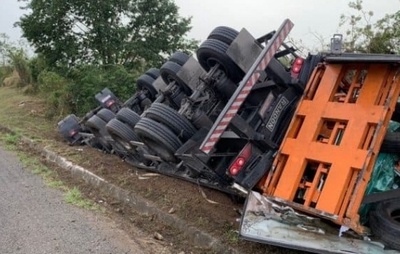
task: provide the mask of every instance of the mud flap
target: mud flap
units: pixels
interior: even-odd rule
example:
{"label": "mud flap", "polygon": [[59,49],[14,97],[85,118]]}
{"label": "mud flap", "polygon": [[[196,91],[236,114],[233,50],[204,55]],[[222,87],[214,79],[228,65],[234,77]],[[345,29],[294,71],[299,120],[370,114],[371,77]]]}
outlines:
{"label": "mud flap", "polygon": [[317,253],[336,253],[389,254],[399,254],[399,251],[391,250],[385,250],[383,243],[346,237],[339,237],[338,230],[316,218],[301,214],[286,206],[282,206],[264,196],[256,192],[252,191],[248,195],[241,221],[239,235],[244,239],[267,244]]}

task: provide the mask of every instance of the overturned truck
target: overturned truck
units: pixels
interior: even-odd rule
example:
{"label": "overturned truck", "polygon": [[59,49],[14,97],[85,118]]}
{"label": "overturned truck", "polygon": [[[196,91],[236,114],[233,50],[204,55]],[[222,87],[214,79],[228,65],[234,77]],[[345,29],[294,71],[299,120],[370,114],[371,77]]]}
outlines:
{"label": "overturned truck", "polygon": [[[275,245],[316,252],[339,253],[398,253],[387,248],[400,250],[400,193],[392,190],[383,194],[364,195],[382,144],[386,142],[391,151],[396,151],[398,135],[392,133],[384,142],[390,119],[396,117],[396,107],[400,90],[398,76],[400,57],[395,55],[368,55],[341,53],[341,36],[332,38],[332,50],[328,53],[309,55],[305,58],[298,56],[295,49],[283,42],[293,26],[289,19],[278,29],[255,40],[244,28],[239,32],[227,27],[217,27],[199,47],[196,59],[180,52],[175,53],[160,69],[151,69],[138,79],[138,90],[127,102],[121,103],[107,88],[95,96],[101,105],[81,119],[71,115],[59,123],[60,132],[71,143],[85,143],[116,154],[134,166],[193,182],[232,194],[247,197],[240,232],[243,238]],[[370,220],[361,225],[359,211],[363,202],[378,204],[370,213]],[[374,235],[380,237],[384,244],[370,240],[371,233],[367,225],[371,228]]]}

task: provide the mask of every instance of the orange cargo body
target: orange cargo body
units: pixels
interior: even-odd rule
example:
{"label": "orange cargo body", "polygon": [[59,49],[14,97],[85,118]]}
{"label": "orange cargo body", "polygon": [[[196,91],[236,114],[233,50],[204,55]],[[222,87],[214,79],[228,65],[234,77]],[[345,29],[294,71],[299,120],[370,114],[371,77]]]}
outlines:
{"label": "orange cargo body", "polygon": [[338,224],[347,226],[359,233],[365,233],[365,228],[360,225],[358,212],[378,153],[400,92],[398,73],[399,69],[396,65],[387,63],[359,62],[357,63],[324,63],[316,68],[307,86],[306,92],[297,109],[285,138],[274,161],[274,166],[265,178],[258,184],[264,194],[309,214],[326,218]]}

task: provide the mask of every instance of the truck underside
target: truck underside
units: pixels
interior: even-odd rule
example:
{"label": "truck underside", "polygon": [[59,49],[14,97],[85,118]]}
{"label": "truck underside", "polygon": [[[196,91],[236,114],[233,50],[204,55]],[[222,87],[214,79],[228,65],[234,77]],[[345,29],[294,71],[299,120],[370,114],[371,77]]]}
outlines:
{"label": "truck underside", "polygon": [[[294,49],[283,42],[293,26],[290,20],[285,20],[279,29],[255,40],[244,28],[239,32],[227,27],[217,27],[199,47],[196,59],[178,51],[159,69],[151,68],[137,80],[138,91],[124,104],[109,90],[105,89],[95,96],[101,105],[80,119],[72,114],[59,123],[59,131],[70,144],[84,143],[118,155],[133,166],[181,179],[247,198],[241,224],[240,235],[246,239],[291,248],[320,253],[400,253],[385,249],[382,243],[369,240],[369,226],[361,223],[359,212],[380,148],[395,151],[400,145],[400,136],[385,136],[391,119],[400,119],[398,101],[400,91],[399,70],[400,56],[341,53],[339,37],[332,39],[332,51],[300,58]],[[393,221],[395,235],[400,233],[400,220],[390,215]],[[400,198],[396,192],[389,197]],[[400,211],[396,205],[393,215]],[[399,244],[388,244],[394,249]],[[378,196],[374,202],[383,200]]]}

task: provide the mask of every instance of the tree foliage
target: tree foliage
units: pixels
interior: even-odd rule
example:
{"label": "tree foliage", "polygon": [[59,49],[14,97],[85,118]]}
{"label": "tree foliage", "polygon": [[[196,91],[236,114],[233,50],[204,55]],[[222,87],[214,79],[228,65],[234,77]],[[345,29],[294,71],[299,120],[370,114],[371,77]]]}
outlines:
{"label": "tree foliage", "polygon": [[138,75],[137,73],[130,73],[122,66],[117,65],[106,68],[98,68],[92,65],[82,65],[72,68],[69,72],[68,77],[69,83],[66,89],[67,89],[68,93],[73,95],[69,101],[69,107],[73,113],[82,115],[99,105],[95,98],[95,94],[99,92],[106,87],[110,89],[118,98],[124,101],[133,95],[136,89],[136,83],[135,81]]}
{"label": "tree foliage", "polygon": [[392,53],[400,54],[400,10],[392,14],[388,14],[377,22],[376,26],[379,30],[375,33],[375,37],[370,41],[370,46],[372,50],[377,52]]}
{"label": "tree foliage", "polygon": [[179,17],[178,8],[172,0],[99,0],[95,1],[69,0],[21,0],[27,2],[26,8],[32,11],[22,16],[18,24],[22,29],[24,37],[36,48],[36,52],[42,54],[50,65],[63,65],[72,66],[78,64],[91,64],[110,65],[119,64],[127,67],[144,66],[157,66],[169,55],[176,50],[190,51],[196,47],[197,42],[183,38],[191,28],[190,24],[191,18]]}
{"label": "tree foliage", "polygon": [[346,27],[345,38],[346,38],[345,45],[346,50],[351,52],[374,53],[400,53],[400,11],[398,11],[393,14],[388,14],[383,18],[374,23],[373,24],[372,19],[374,14],[373,11],[368,11],[364,9],[362,0],[354,0],[348,4],[353,13],[348,15],[341,14],[339,26]]}

